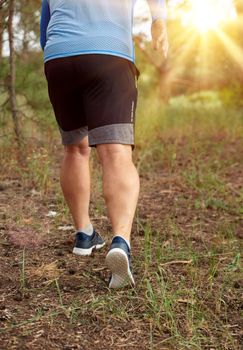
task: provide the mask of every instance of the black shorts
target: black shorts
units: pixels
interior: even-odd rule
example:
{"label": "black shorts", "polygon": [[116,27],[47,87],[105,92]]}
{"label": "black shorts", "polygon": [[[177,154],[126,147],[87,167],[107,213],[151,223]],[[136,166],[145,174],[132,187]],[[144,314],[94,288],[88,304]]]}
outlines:
{"label": "black shorts", "polygon": [[129,144],[134,145],[134,130],[135,114],[137,102],[137,94],[136,81],[139,73],[133,63],[125,59],[110,55],[90,54],[55,59],[45,62],[45,74],[47,79],[49,96],[53,107],[64,145],[78,144],[84,137],[88,135],[90,146],[107,143]]}

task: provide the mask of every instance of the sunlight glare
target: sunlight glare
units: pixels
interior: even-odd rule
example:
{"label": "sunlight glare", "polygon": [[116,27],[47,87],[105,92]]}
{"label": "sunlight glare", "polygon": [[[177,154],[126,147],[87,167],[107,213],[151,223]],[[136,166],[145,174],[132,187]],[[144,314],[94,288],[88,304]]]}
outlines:
{"label": "sunlight glare", "polygon": [[190,9],[185,15],[183,22],[186,24],[192,24],[200,33],[205,33],[211,30],[216,30],[221,24],[230,20],[235,20],[237,16],[233,4],[231,0],[190,0]]}

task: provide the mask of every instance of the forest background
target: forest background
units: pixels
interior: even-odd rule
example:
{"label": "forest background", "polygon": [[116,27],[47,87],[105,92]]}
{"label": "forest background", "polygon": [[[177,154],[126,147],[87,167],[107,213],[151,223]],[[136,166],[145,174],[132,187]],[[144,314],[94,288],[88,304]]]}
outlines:
{"label": "forest background", "polygon": [[[139,102],[137,114],[135,161],[141,177],[141,194],[133,229],[134,268],[137,285],[135,291],[113,292],[107,289],[108,272],[103,264],[104,254],[92,256],[88,261],[81,261],[71,255],[73,227],[59,187],[58,170],[62,154],[58,131],[49,100],[43,69],[43,55],[39,47],[40,0],[0,0],[0,250],[0,348],[5,349],[105,349],[126,347],[132,349],[240,349],[243,337],[240,314],[242,307],[241,293],[243,281],[240,263],[241,256],[243,201],[242,185],[243,181],[243,0],[232,1],[232,9],[223,21],[206,28],[203,24],[207,19],[205,13],[197,18],[197,23],[187,22],[185,14],[190,13],[193,1],[168,1],[169,56],[166,60],[158,53],[152,51],[148,31],[139,30],[150,25],[146,10],[135,20],[136,64],[141,73],[139,80]],[[91,215],[98,229],[109,243],[110,228],[101,194],[101,173],[94,151],[91,166],[93,177],[93,192],[91,200]]]}

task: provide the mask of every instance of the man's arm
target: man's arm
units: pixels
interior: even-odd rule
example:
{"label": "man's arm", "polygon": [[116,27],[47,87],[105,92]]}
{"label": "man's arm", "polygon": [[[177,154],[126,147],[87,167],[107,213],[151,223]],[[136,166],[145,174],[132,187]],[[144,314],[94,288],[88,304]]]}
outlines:
{"label": "man's arm", "polygon": [[50,10],[49,5],[47,0],[42,0],[41,20],[40,23],[40,43],[43,51],[46,44],[46,35],[47,29],[50,19]]}
{"label": "man's arm", "polygon": [[166,0],[147,0],[148,3],[150,8],[152,19],[152,24],[151,28],[152,40],[153,48],[156,50],[162,50],[163,54],[166,59],[168,52],[168,40],[166,22],[167,17]]}
{"label": "man's arm", "polygon": [[150,8],[152,19],[153,22],[157,20],[158,19],[166,21],[167,17],[166,0],[147,0],[148,3]]}

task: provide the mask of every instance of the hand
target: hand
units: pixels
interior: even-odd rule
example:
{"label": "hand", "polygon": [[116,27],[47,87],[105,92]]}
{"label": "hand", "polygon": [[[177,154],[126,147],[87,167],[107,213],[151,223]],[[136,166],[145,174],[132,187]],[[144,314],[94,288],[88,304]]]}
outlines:
{"label": "hand", "polygon": [[168,36],[167,31],[166,22],[160,19],[158,19],[153,22],[151,27],[152,43],[153,49],[156,50],[162,51],[165,58],[167,58],[169,46],[168,41]]}

